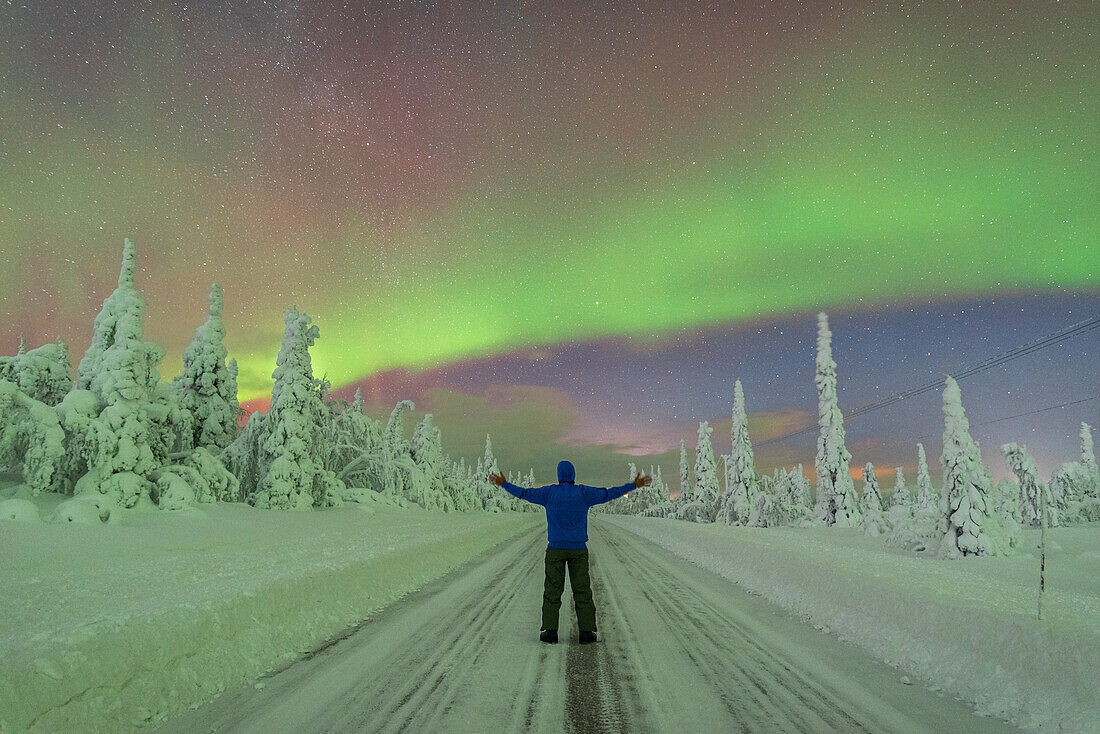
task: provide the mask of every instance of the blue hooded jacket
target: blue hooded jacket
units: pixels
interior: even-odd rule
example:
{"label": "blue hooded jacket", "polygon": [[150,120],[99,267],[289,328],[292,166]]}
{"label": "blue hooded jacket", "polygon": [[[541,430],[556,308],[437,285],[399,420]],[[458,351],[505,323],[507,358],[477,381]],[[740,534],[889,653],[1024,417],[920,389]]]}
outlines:
{"label": "blue hooded jacket", "polygon": [[504,489],[517,498],[545,507],[548,527],[548,547],[558,549],[581,549],[587,546],[587,513],[589,507],[607,502],[633,490],[636,486],[633,481],[615,488],[598,488],[574,483],[575,470],[571,462],[562,460],[557,467],[558,483],[536,488],[523,488],[506,481],[501,485]]}

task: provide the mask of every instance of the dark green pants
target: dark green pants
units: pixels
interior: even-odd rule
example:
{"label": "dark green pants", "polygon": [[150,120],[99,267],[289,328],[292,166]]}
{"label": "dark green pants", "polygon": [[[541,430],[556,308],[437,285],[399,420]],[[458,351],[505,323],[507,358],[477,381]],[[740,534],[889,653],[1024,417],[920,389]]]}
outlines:
{"label": "dark green pants", "polygon": [[588,549],[563,549],[547,548],[545,559],[545,581],[542,614],[542,628],[548,630],[558,630],[559,615],[567,567],[580,631],[597,631],[595,609],[590,581]]}

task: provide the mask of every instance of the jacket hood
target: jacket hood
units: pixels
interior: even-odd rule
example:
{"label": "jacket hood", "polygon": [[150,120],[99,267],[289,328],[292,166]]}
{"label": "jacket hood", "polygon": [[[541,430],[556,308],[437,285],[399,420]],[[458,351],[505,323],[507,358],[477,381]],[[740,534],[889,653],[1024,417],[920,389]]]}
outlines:
{"label": "jacket hood", "polygon": [[559,483],[574,483],[575,477],[575,469],[571,462],[562,459],[557,466],[557,474]]}

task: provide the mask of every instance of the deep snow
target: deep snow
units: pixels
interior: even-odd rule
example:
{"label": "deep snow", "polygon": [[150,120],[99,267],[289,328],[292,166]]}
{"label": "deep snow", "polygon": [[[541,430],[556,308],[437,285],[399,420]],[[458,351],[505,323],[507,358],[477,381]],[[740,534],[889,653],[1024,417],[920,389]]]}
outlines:
{"label": "deep snow", "polygon": [[631,531],[778,604],[932,687],[975,703],[979,712],[1007,719],[1025,728],[1047,731],[1100,732],[1100,584],[1100,524],[1049,529],[1043,621],[1036,620],[1038,530],[1024,531],[1020,555],[948,561],[894,550],[856,528],[750,528],[688,523],[669,519],[607,516],[608,521]]}
{"label": "deep snow", "polygon": [[387,609],[344,638],[272,675],[236,687],[209,705],[168,722],[162,733],[307,734],[350,732],[465,734],[472,732],[628,732],[635,734],[675,732],[884,732],[911,734],[1002,734],[1013,729],[999,720],[977,716],[966,705],[905,682],[894,671],[853,647],[822,634],[763,599],[627,531],[594,518],[591,524],[590,557],[601,641],[581,647],[567,591],[557,646],[538,642],[545,529],[522,533]]}
{"label": "deep snow", "polygon": [[[47,495],[1,504],[0,529],[0,731],[120,731],[147,727],[288,663],[492,546],[525,530],[544,538],[543,518],[534,514],[443,514],[377,502],[304,513],[276,513],[223,502],[168,514],[150,505],[113,512],[109,523],[44,524],[41,519],[66,497]],[[759,595],[891,664],[926,686],[975,702],[980,711],[1035,730],[1100,731],[1100,699],[1094,679],[1100,664],[1100,526],[1050,529],[1044,622],[1035,619],[1037,559],[1029,550],[1038,532],[1025,530],[1021,555],[947,561],[890,549],[854,528],[742,528],[650,518],[602,516],[594,523],[624,528]],[[718,638],[685,636],[681,619],[663,618],[695,608],[675,591],[686,583],[659,551],[636,548],[660,574],[663,593],[680,612],[642,611],[656,593],[641,576],[625,588],[613,577],[594,582],[606,590],[607,634],[618,628],[638,650],[615,653],[639,675],[660,677],[641,663],[663,664],[676,650],[708,652]],[[524,621],[503,632],[480,625],[481,643],[455,631],[455,645],[483,651],[498,633],[503,649],[534,634],[535,622]],[[530,615],[536,620],[541,569],[534,560],[527,567]],[[604,698],[631,684],[607,669],[598,684],[611,686]],[[615,587],[632,598],[631,608],[615,609]],[[638,700],[662,695],[652,679]],[[669,679],[682,679],[688,664],[681,665]],[[454,654],[450,666],[472,663]],[[708,597],[729,593],[696,588]],[[639,614],[653,617],[642,629]],[[607,545],[593,534],[593,548]],[[700,631],[714,622],[699,618]],[[618,553],[624,562],[639,553]]]}
{"label": "deep snow", "polygon": [[7,500],[21,520],[0,520],[0,731],[123,731],[162,720],[177,711],[212,697],[228,686],[277,667],[506,538],[539,523],[539,516],[522,513],[439,513],[378,503],[311,512],[269,512],[238,504],[219,503],[170,514],[149,505],[128,511],[116,510],[107,524],[45,524],[38,519],[64,498],[48,494],[35,498],[38,514],[17,500]]}

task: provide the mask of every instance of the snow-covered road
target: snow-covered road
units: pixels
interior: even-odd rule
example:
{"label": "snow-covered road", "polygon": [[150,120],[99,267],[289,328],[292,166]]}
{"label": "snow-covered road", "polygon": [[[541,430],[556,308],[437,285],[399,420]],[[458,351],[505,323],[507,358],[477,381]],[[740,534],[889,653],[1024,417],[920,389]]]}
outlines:
{"label": "snow-covered road", "polygon": [[590,522],[592,574],[602,640],[594,645],[579,647],[567,589],[558,646],[538,643],[544,531],[526,532],[391,606],[334,643],[261,680],[230,690],[212,703],[169,722],[164,732],[348,732],[613,731],[748,732],[807,731],[987,732],[1008,730],[1004,723],[976,716],[964,705],[916,686],[904,685],[895,670],[791,617],[775,606],[625,530],[595,518]]}

